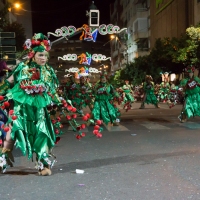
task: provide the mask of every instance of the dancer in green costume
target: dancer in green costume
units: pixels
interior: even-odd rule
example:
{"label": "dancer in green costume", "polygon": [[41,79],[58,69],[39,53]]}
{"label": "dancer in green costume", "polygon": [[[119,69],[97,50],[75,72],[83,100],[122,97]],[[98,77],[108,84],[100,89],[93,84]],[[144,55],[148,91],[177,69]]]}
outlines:
{"label": "dancer in green costume", "polygon": [[158,94],[159,97],[161,102],[165,103],[166,102],[169,100],[169,94],[170,90],[169,77],[168,78],[169,73],[167,72],[166,71],[163,75],[162,73],[163,77],[163,81],[160,85],[160,88]]}
{"label": "dancer in green costume", "polygon": [[125,80],[125,86],[124,84],[122,88],[123,92],[123,97],[124,109],[128,110],[131,109],[131,105],[134,101],[133,92],[131,88],[131,85],[129,85],[129,81],[127,80]]}
{"label": "dancer in green costume", "polygon": [[180,87],[183,87],[185,95],[185,98],[182,111],[181,112],[181,116],[180,114],[179,118],[181,122],[186,122],[186,120],[192,117],[199,116],[200,116],[200,80],[198,77],[194,76],[195,67],[191,66],[188,66],[186,70],[186,71],[188,74],[188,78],[183,78],[180,84]]}
{"label": "dancer in green costume", "polygon": [[15,68],[6,82],[7,86],[14,82],[14,86],[10,90],[6,91],[6,95],[10,100],[12,99],[14,103],[14,112],[17,118],[13,123],[10,135],[10,139],[5,144],[2,152],[5,153],[12,150],[13,143],[16,142],[17,147],[21,149],[23,155],[27,155],[30,160],[33,156],[33,152],[36,154],[37,166],[40,175],[51,175],[51,167],[55,163],[48,158],[52,155],[51,151],[55,143],[55,135],[54,131],[47,108],[47,106],[53,102],[59,104],[59,98],[56,93],[56,90],[58,86],[58,81],[53,69],[47,64],[48,56],[48,52],[50,49],[50,44],[46,36],[40,33],[33,35],[32,40],[27,40],[25,43],[25,50],[28,51],[28,58],[27,62],[22,62]]}
{"label": "dancer in green costume", "polygon": [[92,86],[90,82],[89,83],[89,78],[85,76],[81,76],[80,79],[80,98],[81,98],[83,102],[82,107],[87,107],[87,105],[90,109],[91,110],[92,110],[94,101],[94,96],[92,92],[93,92],[92,90]]}
{"label": "dancer in green costume", "polygon": [[154,84],[153,79],[150,75],[146,75],[145,81],[143,85],[144,94],[143,101],[142,101],[140,109],[144,109],[145,108],[144,104],[147,103],[147,104],[151,104],[155,105],[156,108],[159,108],[158,103],[158,101],[155,94],[154,93]]}
{"label": "dancer in green costume", "polygon": [[110,103],[116,96],[117,98],[119,97],[118,93],[116,93],[112,85],[107,82],[107,78],[105,74],[102,74],[100,77],[100,81],[96,83],[96,84],[94,87],[94,91],[95,97],[94,106],[92,112],[94,121],[95,120],[103,120],[103,122],[107,124],[110,122],[114,125],[119,125],[119,121],[118,117],[120,116],[120,113],[118,109],[111,103]]}

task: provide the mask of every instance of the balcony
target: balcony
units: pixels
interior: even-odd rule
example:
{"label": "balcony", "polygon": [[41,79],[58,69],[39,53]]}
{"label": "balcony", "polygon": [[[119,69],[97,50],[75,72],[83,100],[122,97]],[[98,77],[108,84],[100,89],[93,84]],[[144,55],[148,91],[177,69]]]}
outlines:
{"label": "balcony", "polygon": [[144,56],[149,54],[149,50],[147,48],[146,51],[139,51],[138,49],[137,55],[142,57],[143,56]]}
{"label": "balcony", "polygon": [[140,38],[148,38],[149,37],[148,34],[148,30],[145,32],[141,32],[137,31],[139,32],[134,32],[132,36],[133,38],[131,39],[135,40],[138,40]]}

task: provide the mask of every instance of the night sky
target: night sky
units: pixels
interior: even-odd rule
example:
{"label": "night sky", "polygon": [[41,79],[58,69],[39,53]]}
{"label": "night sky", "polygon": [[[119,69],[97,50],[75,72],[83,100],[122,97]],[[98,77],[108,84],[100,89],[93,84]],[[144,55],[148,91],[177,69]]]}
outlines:
{"label": "night sky", "polygon": [[[91,0],[32,0],[32,11],[33,29],[33,33],[43,32],[46,36],[47,32],[55,32],[56,29],[65,26],[73,25],[77,28],[81,27],[84,23],[88,24],[88,18],[86,15],[86,11],[89,7],[91,3]],[[100,12],[100,24],[109,24],[110,20],[110,3],[114,2],[114,0],[94,0],[94,4],[96,5]]]}

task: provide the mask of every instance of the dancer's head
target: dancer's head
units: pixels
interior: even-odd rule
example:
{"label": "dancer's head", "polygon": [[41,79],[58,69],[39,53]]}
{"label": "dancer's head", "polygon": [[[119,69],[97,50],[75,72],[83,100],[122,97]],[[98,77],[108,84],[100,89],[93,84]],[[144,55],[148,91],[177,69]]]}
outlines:
{"label": "dancer's head", "polygon": [[190,78],[193,78],[194,74],[195,68],[194,66],[188,66],[185,70],[188,74]]}
{"label": "dancer's head", "polygon": [[100,76],[100,82],[102,83],[106,83],[107,81],[107,77],[108,79],[107,74],[107,72],[103,71]]}
{"label": "dancer's head", "polygon": [[27,52],[28,56],[29,59],[36,62],[36,63],[40,65],[44,65],[47,61],[49,56],[48,53],[48,52],[50,49],[50,42],[47,37],[42,34],[43,33],[38,33],[33,36],[32,39],[28,39],[25,41],[24,48]]}
{"label": "dancer's head", "polygon": [[153,79],[151,75],[146,75],[145,80],[147,81],[145,82],[149,82],[153,81]]}
{"label": "dancer's head", "polygon": [[129,80],[125,80],[125,84],[129,84]]}

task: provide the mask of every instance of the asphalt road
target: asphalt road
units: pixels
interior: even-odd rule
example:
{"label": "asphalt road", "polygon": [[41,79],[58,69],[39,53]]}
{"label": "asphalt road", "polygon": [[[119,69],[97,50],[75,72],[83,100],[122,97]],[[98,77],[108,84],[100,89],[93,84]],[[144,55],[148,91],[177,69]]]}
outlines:
{"label": "asphalt road", "polygon": [[[170,110],[164,103],[159,110],[150,105],[143,109],[138,109],[140,105],[137,102],[129,112],[122,111],[121,123],[120,127],[104,126],[103,137],[100,139],[93,137],[92,131],[93,127],[86,128],[86,137],[79,141],[75,137],[75,133],[65,128],[65,132],[59,144],[53,149],[57,157],[57,162],[53,169],[53,175],[48,177],[39,177],[34,167],[34,163],[22,156],[18,149],[14,151],[15,159],[15,164],[13,168],[8,169],[5,174],[0,175],[0,200],[103,200],[186,200],[190,199],[195,200],[200,200],[200,118],[197,117],[181,124],[177,118],[182,107],[178,105]],[[83,174],[74,173],[76,169],[84,170]]]}

